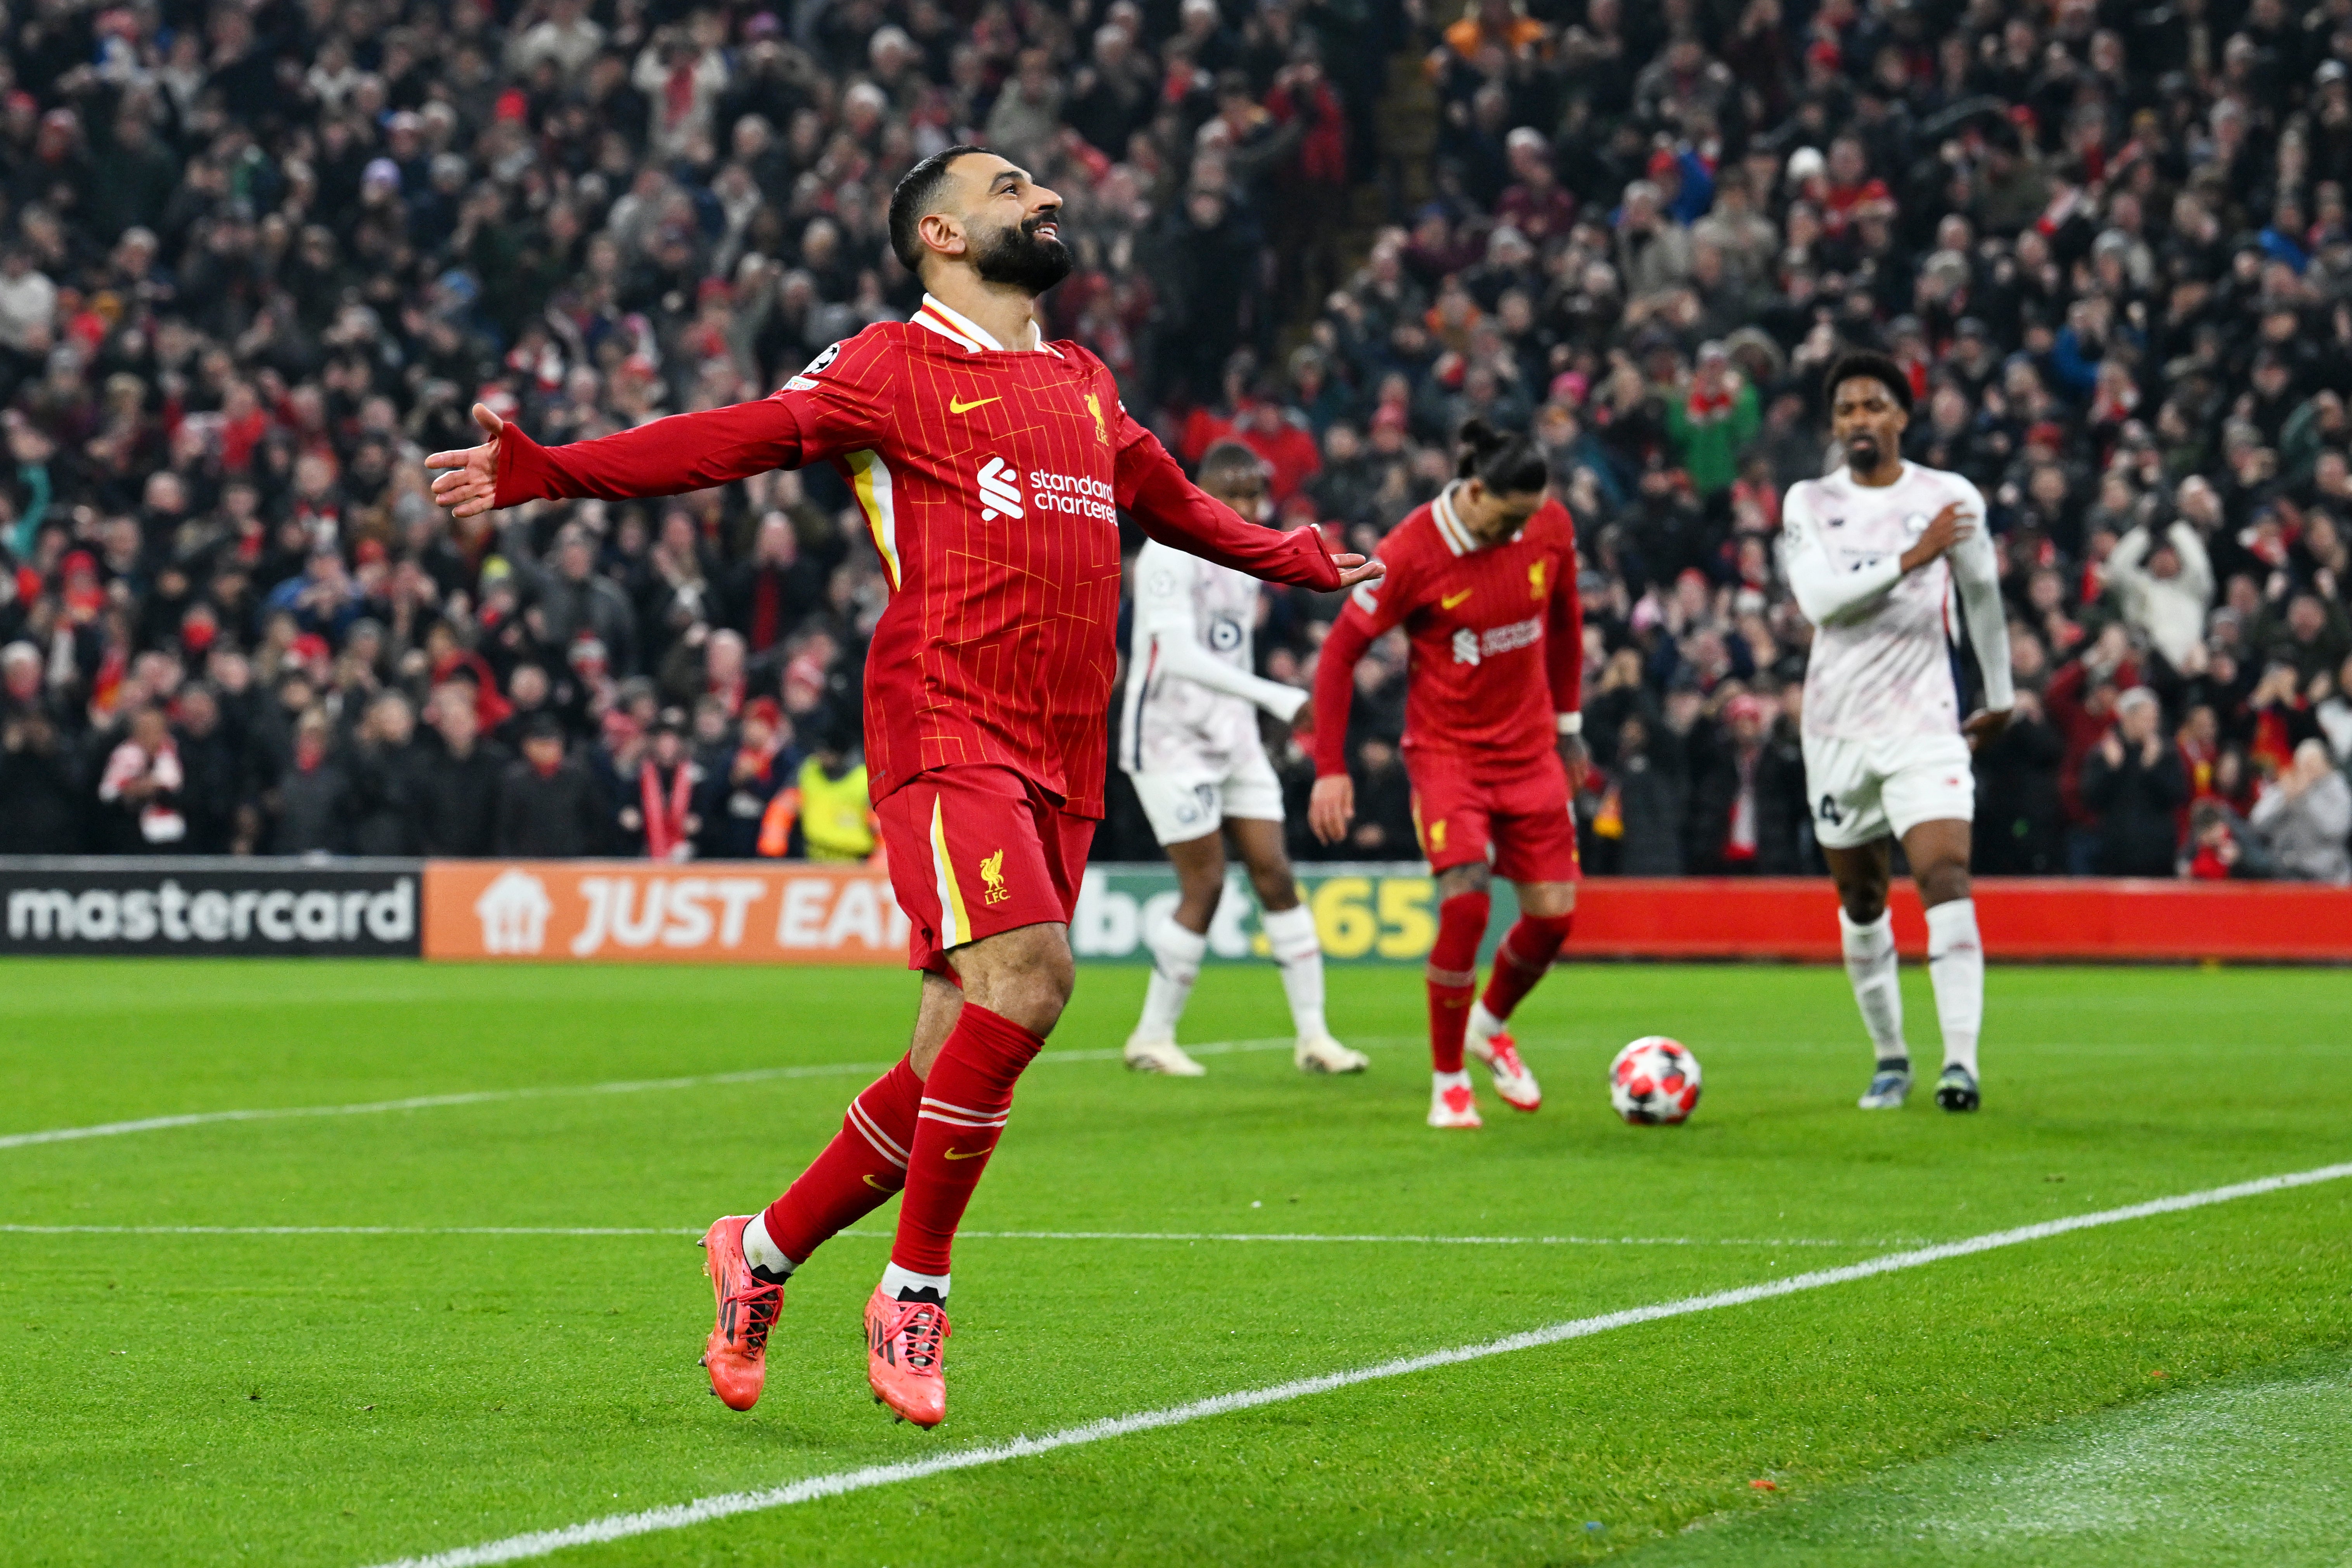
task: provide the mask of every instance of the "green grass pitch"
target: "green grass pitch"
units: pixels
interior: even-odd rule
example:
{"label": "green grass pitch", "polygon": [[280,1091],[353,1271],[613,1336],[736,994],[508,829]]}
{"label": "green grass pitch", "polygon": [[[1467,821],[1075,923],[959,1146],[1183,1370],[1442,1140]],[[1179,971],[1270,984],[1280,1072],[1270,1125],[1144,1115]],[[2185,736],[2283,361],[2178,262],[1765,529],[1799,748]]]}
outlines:
{"label": "green grass pitch", "polygon": [[[1093,967],[1013,1115],[957,1253],[949,1422],[931,1435],[888,1423],[866,1395],[857,1311],[885,1259],[891,1206],[819,1256],[788,1290],[764,1402],[747,1416],[719,1407],[695,1363],[710,1310],[693,1238],[714,1215],[762,1204],[835,1129],[848,1095],[903,1047],[913,983],[898,972],[15,961],[0,966],[0,1561],[369,1564],[1051,1430],[2029,1224],[2352,1159],[2352,976],[2322,971],[1997,969],[1990,974],[1982,1113],[1855,1111],[1869,1064],[1848,988],[1835,969],[1607,965],[1559,970],[1525,1006],[1519,1036],[1550,1097],[1534,1118],[1483,1099],[1483,1133],[1430,1132],[1417,973],[1334,970],[1332,1022],[1375,1061],[1360,1079],[1303,1080],[1279,1048],[1213,1054],[1204,1080],[1139,1079],[1116,1064],[1144,972]],[[563,1552],[562,1563],[2342,1563],[2352,1457],[2352,1180],[2116,1225],[959,1472]],[[1612,1121],[1600,1079],[1617,1045],[1671,1032],[1700,1054],[1707,1094],[1687,1128],[1629,1129]],[[1186,1019],[1190,1041],[1265,1040],[1286,1020],[1270,968],[1209,972]],[[492,1097],[384,1112],[219,1121],[75,1141],[8,1144],[6,1134],[145,1118],[470,1094]],[[1589,1239],[1468,1246],[1418,1240],[1049,1239],[1035,1232]],[[371,1234],[125,1234],[134,1227],[391,1227]],[[1933,1061],[1933,1000],[1906,965],[1914,1048]],[[655,1234],[449,1234],[466,1227],[599,1228]],[[683,1089],[645,1080],[801,1068]]]}

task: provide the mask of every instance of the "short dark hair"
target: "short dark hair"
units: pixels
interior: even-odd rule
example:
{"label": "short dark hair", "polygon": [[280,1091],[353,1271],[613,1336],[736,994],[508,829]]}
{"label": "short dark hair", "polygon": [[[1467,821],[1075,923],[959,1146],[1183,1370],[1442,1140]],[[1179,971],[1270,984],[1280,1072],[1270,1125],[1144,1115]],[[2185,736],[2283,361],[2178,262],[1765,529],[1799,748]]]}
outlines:
{"label": "short dark hair", "polygon": [[919,161],[896,184],[888,208],[889,241],[895,255],[908,270],[919,276],[919,263],[925,251],[918,231],[920,219],[933,209],[932,205],[954,161],[965,155],[991,151],[976,144],[953,144]]}
{"label": "short dark hair", "polygon": [[1243,442],[1227,439],[1218,441],[1208,449],[1200,461],[1198,478],[1204,482],[1231,474],[1245,472],[1259,476],[1265,474],[1267,466],[1264,458]]}
{"label": "short dark hair", "polygon": [[1465,420],[1457,434],[1457,474],[1460,479],[1479,479],[1489,491],[1501,494],[1525,494],[1543,489],[1549,481],[1549,469],[1537,443],[1525,432],[1500,432],[1483,419],[1475,416]]}
{"label": "short dark hair", "polygon": [[1825,401],[1833,405],[1838,387],[1850,379],[1870,379],[1879,381],[1907,416],[1913,412],[1914,393],[1909,375],[1891,356],[1873,351],[1855,351],[1843,355],[1833,363],[1824,384]]}

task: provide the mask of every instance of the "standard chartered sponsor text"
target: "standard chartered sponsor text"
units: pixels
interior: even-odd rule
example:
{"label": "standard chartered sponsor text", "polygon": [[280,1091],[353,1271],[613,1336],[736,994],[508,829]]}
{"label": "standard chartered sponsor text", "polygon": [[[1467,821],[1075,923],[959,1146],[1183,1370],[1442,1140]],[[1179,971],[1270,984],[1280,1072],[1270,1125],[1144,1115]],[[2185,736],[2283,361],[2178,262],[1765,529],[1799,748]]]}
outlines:
{"label": "standard chartered sponsor text", "polygon": [[1110,486],[1096,479],[1055,473],[1041,469],[1032,471],[1028,478],[1031,489],[1029,503],[1033,508],[1112,521],[1116,521],[1115,495]]}

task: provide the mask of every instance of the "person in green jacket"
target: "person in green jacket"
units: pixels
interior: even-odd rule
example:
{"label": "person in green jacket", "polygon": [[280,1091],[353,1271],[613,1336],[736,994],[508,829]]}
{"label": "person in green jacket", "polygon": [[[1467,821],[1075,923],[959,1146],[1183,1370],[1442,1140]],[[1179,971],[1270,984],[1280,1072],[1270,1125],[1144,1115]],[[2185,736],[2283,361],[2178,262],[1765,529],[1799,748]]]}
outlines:
{"label": "person in green jacket", "polygon": [[1667,432],[1679,465],[1688,473],[1700,497],[1711,497],[1728,488],[1737,478],[1738,456],[1758,431],[1760,419],[1758,393],[1732,366],[1723,344],[1710,342],[1700,348],[1696,369],[1685,391],[1667,399]]}

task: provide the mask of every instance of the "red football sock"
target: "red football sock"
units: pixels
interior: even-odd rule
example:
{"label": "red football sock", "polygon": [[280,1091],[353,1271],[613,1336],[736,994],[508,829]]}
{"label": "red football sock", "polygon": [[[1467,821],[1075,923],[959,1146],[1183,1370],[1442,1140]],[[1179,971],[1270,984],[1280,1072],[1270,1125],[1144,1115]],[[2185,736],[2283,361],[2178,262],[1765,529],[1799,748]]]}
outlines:
{"label": "red football sock", "polygon": [[890,1261],[903,1271],[934,1277],[949,1274],[951,1240],[1008,1116],[1015,1080],[1044,1045],[1040,1036],[968,1000],[922,1088],[905,1191]]}
{"label": "red football sock", "polygon": [[1482,1003],[1496,1019],[1507,1019],[1517,1004],[1540,981],[1570,933],[1573,914],[1542,917],[1522,914],[1500,943]]}
{"label": "red football sock", "polygon": [[768,1235],[795,1267],[805,1263],[815,1247],[881,1205],[904,1185],[923,1085],[904,1058],[850,1102],[842,1130],[784,1194],[769,1205],[763,1215]]}
{"label": "red football sock", "polygon": [[1492,895],[1483,890],[1455,895],[1440,902],[1438,932],[1429,956],[1426,975],[1433,1070],[1448,1073],[1462,1072],[1468,1008],[1475,990],[1477,953],[1488,921]]}

